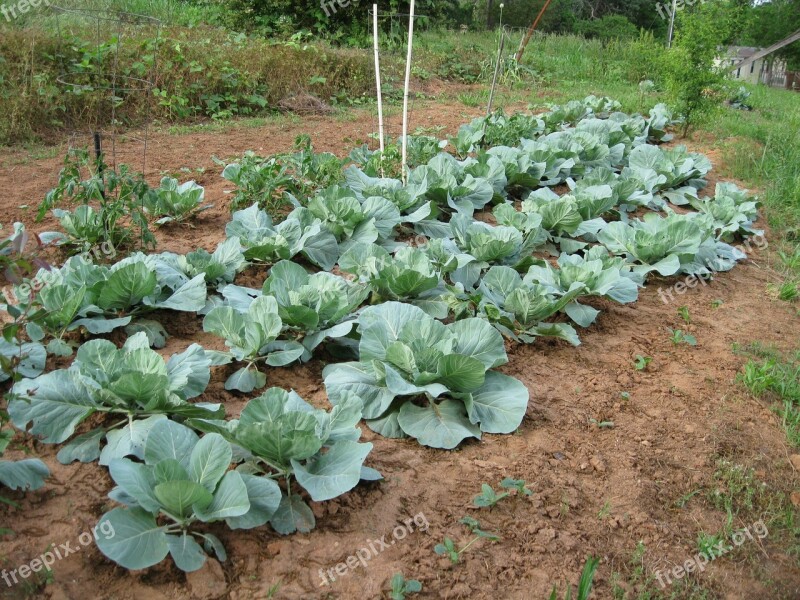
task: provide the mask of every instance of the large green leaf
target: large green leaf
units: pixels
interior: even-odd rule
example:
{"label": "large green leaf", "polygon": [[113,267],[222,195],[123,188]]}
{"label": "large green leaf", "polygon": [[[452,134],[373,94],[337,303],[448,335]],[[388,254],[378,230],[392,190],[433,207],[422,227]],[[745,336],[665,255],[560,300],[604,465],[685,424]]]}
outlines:
{"label": "large green leaf", "polygon": [[359,347],[361,361],[378,360],[384,360],[389,345],[398,339],[401,331],[406,324],[415,320],[430,320],[423,310],[412,305],[396,302],[388,302],[377,306],[371,306],[363,311],[359,320],[361,327],[362,337]]}
{"label": "large green leaf", "polygon": [[199,440],[197,434],[189,428],[164,418],[152,427],[145,444],[144,458],[146,465],[154,465],[163,460],[174,459],[178,461],[188,470],[192,452]]}
{"label": "large green leaf", "polygon": [[325,501],[336,497],[348,491],[357,485],[360,479],[361,467],[366,457],[373,447],[371,443],[360,443],[349,441],[339,441],[325,453],[313,457],[305,464],[292,460],[295,477],[300,485],[307,490],[314,501]]}
{"label": "large green leaf", "polygon": [[206,506],[194,505],[195,513],[198,518],[205,522],[215,521],[231,517],[236,517],[244,515],[250,510],[247,487],[240,474],[235,471],[227,471],[214,494],[211,503]]}
{"label": "large green leaf", "polygon": [[102,287],[97,302],[98,306],[106,310],[125,310],[138,304],[146,297],[154,293],[157,286],[157,279],[155,271],[150,269],[144,262],[135,262],[123,266],[112,273]]}
{"label": "large green leaf", "polygon": [[188,518],[192,513],[210,505],[212,498],[212,493],[198,483],[190,480],[168,481],[155,485],[154,494],[162,507],[171,515],[179,519]]}
{"label": "large green leaf", "polygon": [[57,455],[57,460],[63,464],[68,464],[76,460],[85,463],[91,462],[98,459],[101,453],[100,444],[103,438],[106,433],[106,429],[101,427],[75,437],[66,444],[62,446]]}
{"label": "large green leaf", "polygon": [[213,492],[221,478],[228,469],[232,460],[232,450],[229,442],[220,435],[215,433],[209,433],[202,438],[193,449],[190,459],[188,471],[191,479],[204,487],[211,492]]}
{"label": "large green leaf", "polygon": [[437,382],[456,392],[471,392],[477,389],[484,383],[485,375],[485,365],[478,359],[460,354],[451,354],[442,357],[438,364]]}
{"label": "large green leaf", "polygon": [[156,481],[151,469],[147,466],[130,460],[126,458],[119,458],[111,461],[109,465],[109,471],[112,478],[123,491],[137,502],[141,507],[150,512],[155,513],[160,509],[161,504],[154,492]]}
{"label": "large green leaf", "polygon": [[8,406],[9,416],[16,427],[24,431],[27,425],[32,422],[30,433],[47,443],[61,443],[73,435],[76,426],[94,412],[98,405],[93,398],[95,391],[91,381],[73,370],[58,370],[38,377],[32,380],[23,380],[15,384],[11,401]]}
{"label": "large green leaf", "polygon": [[299,495],[295,494],[291,496],[283,496],[277,510],[269,522],[278,534],[287,535],[298,531],[302,533],[308,533],[315,527],[315,520],[314,515],[310,508]]}
{"label": "large green leaf", "polygon": [[386,386],[379,384],[371,368],[366,363],[352,362],[328,365],[323,371],[325,385],[331,403],[336,404],[346,393],[351,393],[361,398],[364,404],[363,416],[367,419],[379,418],[388,409],[394,399],[394,395]]}
{"label": "large green leaf", "polygon": [[447,399],[435,405],[430,402],[426,407],[421,407],[409,402],[405,403],[400,410],[398,421],[404,432],[417,439],[419,443],[433,448],[452,449],[459,445],[463,440],[469,437],[480,439],[481,435],[480,428],[469,421],[463,402]]}
{"label": "large green leaf", "polygon": [[202,547],[196,542],[192,536],[184,532],[179,535],[166,535],[169,551],[177,567],[185,572],[192,572],[200,569],[205,563],[207,556]]}
{"label": "large green leaf", "polygon": [[480,425],[481,431],[489,433],[506,434],[511,433],[518,428],[525,414],[529,398],[529,392],[523,383],[516,379],[496,372],[491,371],[486,374],[485,384],[465,398],[467,413],[472,423]]}
{"label": "large green leaf", "polygon": [[479,361],[488,369],[502,365],[508,362],[502,335],[484,319],[468,318],[448,325],[448,330],[456,336],[456,344],[454,352],[471,357]]}
{"label": "large green leaf", "polygon": [[161,562],[169,553],[169,545],[163,528],[157,524],[152,514],[138,508],[129,509],[115,508],[103,516],[98,524],[97,529],[104,532],[108,529],[114,532],[113,536],[97,535],[96,542],[98,547],[104,555],[127,569],[136,570],[147,568]]}
{"label": "large green leaf", "polygon": [[0,484],[1,484],[13,490],[35,490],[41,488],[44,484],[44,479],[50,476],[50,472],[46,465],[39,459],[32,458],[15,461],[10,461],[0,460]]}
{"label": "large green leaf", "polygon": [[145,419],[133,421],[122,428],[109,431],[107,435],[107,443],[100,455],[99,465],[109,465],[114,458],[122,458],[126,456],[134,456],[140,459],[144,459],[144,449],[147,438],[152,428],[158,421],[166,419],[166,415],[153,415]]}
{"label": "large green leaf", "polygon": [[281,499],[281,490],[278,484],[271,479],[242,473],[241,477],[245,484],[250,505],[250,511],[240,516],[226,518],[226,522],[231,529],[250,529],[264,525],[271,519],[279,507]]}

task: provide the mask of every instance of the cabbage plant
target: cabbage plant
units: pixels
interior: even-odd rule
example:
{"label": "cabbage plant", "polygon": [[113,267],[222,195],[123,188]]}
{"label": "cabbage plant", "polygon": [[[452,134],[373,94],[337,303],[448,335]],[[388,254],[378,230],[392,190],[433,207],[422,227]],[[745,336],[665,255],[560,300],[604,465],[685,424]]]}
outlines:
{"label": "cabbage plant", "polygon": [[320,502],[335,498],[351,490],[363,479],[373,480],[382,478],[378,472],[362,465],[374,445],[359,442],[361,431],[357,426],[361,418],[361,399],[351,394],[344,394],[331,412],[314,408],[295,393],[272,387],[245,405],[238,420],[226,421],[192,421],[193,425],[202,430],[219,433],[237,447],[244,462],[237,468],[238,472],[275,485],[274,480],[283,480],[284,488],[278,488],[278,503],[270,517],[270,525],[279,533],[285,535],[296,531],[307,532],[315,527],[314,513],[297,491],[293,491],[293,481],[305,490],[313,501]]}
{"label": "cabbage plant", "polygon": [[[638,298],[639,278],[631,272],[631,266],[622,258],[610,257],[604,247],[596,246],[587,251],[586,256],[562,253],[558,259],[557,268],[546,262],[541,265],[532,265],[524,279],[525,283],[533,283],[545,286],[554,294],[566,294],[578,284],[585,286],[579,296],[595,296],[604,297],[623,304],[635,302]],[[582,304],[575,300],[566,305],[563,310],[574,322],[583,327],[587,327],[593,323],[599,314],[598,310]]]}
{"label": "cabbage plant", "polygon": [[674,275],[687,267],[698,253],[706,236],[701,228],[692,218],[675,214],[664,217],[654,213],[645,214],[642,220],[635,219],[627,223],[615,222],[608,224],[598,235],[598,240],[612,253],[625,256],[629,262],[636,263],[632,271],[644,275],[654,270],[663,276]]}
{"label": "cabbage plant", "polygon": [[292,338],[301,344],[303,349],[301,360],[306,361],[311,359],[313,351],[326,339],[338,339],[350,334],[355,324],[354,312],[364,301],[369,293],[367,286],[327,272],[309,274],[303,267],[289,261],[281,261],[272,267],[262,289],[263,294],[274,297],[277,303],[279,316],[283,322],[284,336]]}
{"label": "cabbage plant", "polygon": [[35,300],[35,305],[47,311],[41,322],[46,332],[54,338],[47,345],[48,352],[60,355],[70,355],[73,349],[62,340],[66,333],[82,328],[93,334],[103,334],[131,324],[133,320],[157,309],[165,309],[188,312],[198,312],[206,303],[206,285],[203,273],[191,278],[186,276],[172,277],[159,268],[159,257],[135,253],[110,267],[94,264],[80,256],[71,258],[61,269],[40,270],[36,277],[45,283]]}
{"label": "cabbage plant", "polygon": [[236,275],[244,269],[247,263],[241,250],[241,245],[238,238],[232,237],[220,243],[212,254],[202,248],[184,255],[170,252],[166,252],[156,255],[157,259],[156,270],[161,280],[178,286],[202,274],[208,284],[218,287],[233,282]]}
{"label": "cabbage plant", "polygon": [[313,264],[327,270],[333,267],[339,255],[338,243],[334,235],[323,223],[309,212],[294,212],[279,224],[274,225],[268,213],[255,204],[248,208],[234,212],[232,219],[226,226],[226,233],[229,238],[237,237],[244,250],[244,255],[247,260],[270,263],[291,259],[300,253]]}
{"label": "cabbage plant", "polygon": [[692,208],[698,211],[700,218],[707,218],[709,228],[713,230],[717,238],[725,242],[732,243],[737,236],[763,235],[763,230],[758,230],[753,227],[754,222],[758,217],[759,202],[749,194],[748,190],[742,190],[732,183],[717,183],[714,198],[694,199],[690,201]]}
{"label": "cabbage plant", "polygon": [[203,205],[204,195],[204,188],[194,181],[189,181],[179,184],[178,180],[170,177],[163,177],[160,183],[160,187],[154,189],[152,193],[143,197],[145,208],[150,215],[157,217],[156,224],[161,225],[172,222],[182,222],[200,213],[213,207],[213,203]]}
{"label": "cabbage plant", "polygon": [[[96,413],[115,415],[121,419],[110,425],[104,424],[78,436],[62,447],[57,456],[59,461],[66,464],[75,460],[89,462],[99,458],[102,464],[108,464],[112,459],[129,455],[140,457],[147,432],[154,424],[168,416],[180,418],[197,417],[212,418],[225,412],[216,405],[192,404],[186,401],[202,394],[208,384],[213,357],[196,344],[166,361],[148,346],[148,340],[143,332],[130,337],[120,349],[108,340],[91,340],[81,346],[73,363],[68,369],[55,370],[32,379],[24,379],[13,385],[8,411],[12,423],[19,429],[28,431],[45,443],[61,443],[71,438],[79,425]],[[104,437],[106,443],[101,453],[100,447]]]}
{"label": "cabbage plant", "polygon": [[441,297],[445,290],[442,276],[456,269],[458,260],[451,253],[444,264],[437,264],[425,250],[416,247],[406,246],[399,249],[393,256],[384,249],[373,244],[356,244],[343,254],[339,262],[340,269],[344,272],[356,275],[360,281],[368,285],[372,293],[370,301],[375,304],[387,301],[404,301],[418,306],[436,318],[446,318],[448,310]]}
{"label": "cabbage plant", "polygon": [[200,438],[191,428],[164,419],[153,426],[147,435],[140,462],[125,458],[115,458],[109,465],[110,474],[116,485],[108,497],[125,506],[112,509],[100,518],[96,543],[103,554],[126,569],[143,569],[159,563],[169,554],[179,569],[188,572],[200,569],[212,551],[221,562],[227,558],[224,546],[218,538],[201,526],[222,521],[234,529],[258,527],[268,522],[278,509],[281,493],[278,484],[269,479],[228,469],[234,457],[230,443],[217,433],[210,433]]}
{"label": "cabbage plant", "polygon": [[225,354],[227,363],[233,360],[247,364],[228,377],[225,384],[226,390],[236,390],[247,393],[266,386],[266,374],[260,371],[258,367],[261,363],[275,367],[284,366],[300,358],[306,349],[296,341],[277,340],[284,326],[280,316],[277,300],[271,296],[262,296],[253,300],[243,312],[229,305],[216,306],[209,311],[203,322],[204,331],[212,333],[224,339],[229,351]]}
{"label": "cabbage plant", "polygon": [[394,301],[364,309],[359,318],[361,338],[359,346],[360,361],[328,365],[323,373],[329,398],[334,405],[340,404],[352,393],[364,401],[363,416],[371,429],[387,437],[413,437],[425,446],[452,449],[469,437],[480,439],[482,433],[510,433],[517,429],[525,413],[529,395],[527,389],[520,381],[492,370],[508,361],[501,334],[483,319],[471,318],[445,325],[415,306]]}
{"label": "cabbage plant", "polygon": [[499,332],[516,341],[527,343],[534,343],[536,337],[552,337],[562,339],[576,346],[580,344],[577,334],[569,323],[546,321],[565,309],[584,294],[586,287],[584,283],[575,281],[566,291],[556,290],[552,287],[537,283],[534,276],[523,277],[514,269],[502,266],[496,266],[489,269],[481,279],[477,289],[476,302],[477,314],[492,323]]}

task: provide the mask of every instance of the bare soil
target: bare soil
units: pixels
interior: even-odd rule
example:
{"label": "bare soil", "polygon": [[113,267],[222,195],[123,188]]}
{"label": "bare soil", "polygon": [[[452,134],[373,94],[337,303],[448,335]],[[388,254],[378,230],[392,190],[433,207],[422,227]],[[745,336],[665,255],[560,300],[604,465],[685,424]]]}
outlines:
{"label": "bare soil", "polygon": [[[500,370],[524,381],[532,397],[522,428],[511,436],[490,435],[451,452],[423,448],[414,441],[385,440],[364,429],[364,437],[375,445],[367,464],[382,471],[386,481],[362,485],[339,499],[312,505],[319,524],[311,534],[281,537],[267,527],[245,532],[211,527],[227,547],[229,558],[223,565],[212,559],[197,573],[185,575],[168,560],[146,571],[129,572],[108,561],[92,543],[82,548],[77,537],[90,530],[112,503],[106,496],[113,485],[105,469],[96,464],[62,466],[55,459],[57,448],[23,438],[10,457],[37,454],[54,473],[42,491],[9,495],[19,507],[0,506],[2,525],[16,532],[2,539],[1,568],[13,570],[66,541],[81,549],[54,564],[50,583],[29,579],[11,588],[0,582],[0,596],[12,598],[155,600],[159,599],[386,598],[392,573],[401,572],[424,583],[420,598],[546,599],[554,583],[576,582],[586,557],[600,557],[592,598],[612,599],[612,573],[620,573],[618,584],[634,598],[638,590],[631,558],[639,541],[646,549],[640,562],[647,572],[672,568],[697,554],[697,533],[721,531],[726,517],[706,500],[717,484],[713,475],[721,458],[753,468],[767,493],[790,493],[800,485],[778,418],[767,405],[750,397],[733,379],[746,360],[731,349],[757,340],[787,351],[798,346],[800,323],[796,309],[769,296],[767,283],[778,281],[769,251],[755,249],[746,263],[665,303],[657,290],[669,290],[676,280],[651,281],[633,306],[596,302],[602,312],[596,324],[581,333],[582,346],[543,341],[531,346],[508,345],[510,363]],[[359,110],[350,122],[327,116],[310,116],[299,123],[184,135],[152,134],[148,157],[148,178],[156,182],[162,172],[206,167],[198,179],[215,208],[202,214],[192,226],[160,229],[158,250],[213,249],[224,237],[230,185],[222,179],[211,155],[229,159],[249,149],[265,154],[288,151],[298,133],[310,133],[316,149],[344,154],[376,128],[373,114]],[[729,599],[800,599],[800,569],[777,535],[750,541],[689,577],[711,591],[711,597]],[[34,225],[31,209],[55,183],[63,152],[53,159],[24,160],[24,153],[2,152],[0,162],[7,165],[0,173],[0,223],[22,220],[35,231],[56,229],[53,219]],[[314,359],[310,364],[269,371],[269,385],[291,388],[320,407],[327,405],[321,374],[323,361]],[[162,320],[170,336],[165,356],[194,342],[222,350],[222,341],[202,332],[201,319],[181,314]],[[455,566],[432,549],[447,535],[462,546],[472,538],[458,520],[467,515],[479,519],[483,528],[500,534],[500,542],[477,541]],[[415,107],[413,125],[444,125],[448,134],[481,110],[433,103]],[[474,509],[471,502],[484,482],[496,486],[505,476],[527,480],[533,495],[507,498],[492,509]],[[384,535],[389,546],[373,559],[325,586],[318,571],[328,571]],[[225,368],[218,368],[202,400],[223,402],[230,417],[236,417],[248,398],[224,391]],[[671,344],[668,328],[681,328],[697,336],[697,347]],[[430,525],[399,538],[397,527],[416,516]],[[637,354],[654,358],[646,371],[633,368]],[[248,285],[261,285],[264,269],[246,275]],[[693,320],[687,326],[675,311],[685,304]],[[390,117],[389,130],[399,132],[399,116]]]}

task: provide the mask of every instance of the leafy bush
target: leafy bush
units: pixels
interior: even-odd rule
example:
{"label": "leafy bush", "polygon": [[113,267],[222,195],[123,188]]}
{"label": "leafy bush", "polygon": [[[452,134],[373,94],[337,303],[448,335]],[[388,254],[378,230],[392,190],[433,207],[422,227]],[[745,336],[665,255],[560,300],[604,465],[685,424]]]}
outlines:
{"label": "leafy bush", "polygon": [[[77,427],[95,413],[115,414],[124,418],[113,425],[96,427],[72,440],[59,451],[57,459],[64,464],[77,460],[84,462],[100,459],[101,464],[109,464],[112,459],[132,455],[140,458],[147,433],[155,424],[169,416],[184,417],[211,417],[225,412],[217,406],[193,405],[186,401],[203,393],[209,381],[212,360],[199,345],[194,344],[181,354],[174,355],[166,362],[154,351],[150,350],[144,332],[130,337],[120,350],[108,340],[93,340],[82,345],[73,364],[67,369],[59,369],[31,379],[23,379],[13,386],[7,410],[14,425],[23,430],[31,423],[30,433],[47,443],[61,443],[72,437]],[[105,436],[106,444],[101,453],[100,443]]]}
{"label": "leafy bush", "polygon": [[[189,572],[200,569],[212,550],[220,561],[226,560],[226,552],[220,540],[212,534],[196,530],[198,524],[224,521],[232,528],[252,528],[266,523],[276,512],[280,499],[280,487],[271,480],[228,469],[234,457],[229,442],[217,433],[210,433],[200,438],[189,428],[163,419],[153,426],[146,437],[140,458],[144,463],[117,457],[109,465],[110,475],[117,485],[108,497],[123,504],[125,508],[115,508],[101,517],[98,528],[113,531],[113,536],[97,536],[97,547],[109,558],[127,569],[143,569],[159,563],[170,553],[178,569]],[[202,540],[202,548],[195,538]]]}
{"label": "leafy bush", "polygon": [[203,330],[223,338],[229,350],[227,354],[227,362],[234,360],[248,364],[229,376],[225,384],[226,390],[236,390],[247,393],[266,386],[266,375],[257,369],[260,362],[272,366],[284,366],[300,358],[305,351],[303,346],[297,342],[277,340],[281,332],[283,324],[278,313],[278,303],[273,296],[262,296],[252,301],[242,312],[231,306],[216,306],[204,317]]}
{"label": "leafy bush", "polygon": [[484,320],[472,318],[445,325],[414,306],[393,301],[364,309],[359,318],[361,338],[359,346],[360,361],[330,365],[323,372],[329,397],[334,406],[340,403],[350,394],[357,394],[364,402],[364,416],[369,427],[385,437],[414,437],[423,445],[451,450],[468,437],[480,438],[482,433],[510,433],[518,427],[525,413],[529,393],[520,381],[490,370],[508,361],[501,335]]}
{"label": "leafy bush", "polygon": [[161,217],[155,222],[160,225],[173,222],[179,223],[193,217],[203,211],[213,207],[211,204],[202,205],[204,194],[204,188],[193,181],[188,181],[180,185],[177,179],[165,177],[161,179],[160,187],[155,189],[153,194],[148,194],[145,198],[145,207],[149,214],[155,217]]}
{"label": "leafy bush", "polygon": [[599,19],[576,22],[576,32],[582,34],[588,38],[598,38],[602,40],[608,40],[615,39],[620,40],[637,38],[639,32],[638,28],[624,16],[620,15],[606,15]]}
{"label": "leafy bush", "polygon": [[[307,532],[315,527],[314,514],[300,495],[291,489],[293,478],[317,502],[329,500],[348,492],[363,479],[375,480],[382,478],[378,472],[362,465],[374,445],[358,442],[362,431],[357,426],[361,418],[361,400],[355,395],[344,395],[330,413],[312,407],[295,393],[273,387],[244,406],[238,421],[191,421],[200,429],[219,433],[245,452],[244,462],[236,471],[253,478],[248,480],[265,486],[267,481],[276,490],[279,501],[270,515],[262,515],[257,523],[246,517],[237,525],[251,527],[263,524],[268,516],[273,528],[283,536],[298,531]],[[272,479],[283,478],[286,488],[282,491]]]}
{"label": "leafy bush", "polygon": [[[129,247],[155,247],[155,239],[150,231],[143,206],[153,203],[153,193],[141,174],[131,172],[126,165],[121,165],[118,171],[109,167],[101,154],[97,157],[91,167],[88,150],[69,150],[56,187],[48,193],[39,207],[36,219],[40,222],[50,208],[67,234],[58,243],[76,246],[80,252],[104,243],[118,249]],[[55,207],[65,201],[80,204],[73,212]],[[82,179],[81,171],[86,168],[90,169],[88,179]]]}

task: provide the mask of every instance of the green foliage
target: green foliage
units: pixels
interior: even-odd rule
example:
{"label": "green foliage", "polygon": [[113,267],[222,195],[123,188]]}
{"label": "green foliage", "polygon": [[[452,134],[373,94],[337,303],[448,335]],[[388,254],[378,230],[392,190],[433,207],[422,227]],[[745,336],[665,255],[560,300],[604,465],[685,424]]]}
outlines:
{"label": "green foliage", "polygon": [[147,212],[154,217],[160,217],[155,223],[161,225],[168,223],[180,223],[192,218],[202,212],[214,206],[210,204],[202,205],[204,194],[204,188],[193,181],[188,181],[180,185],[178,180],[170,177],[163,177],[159,188],[154,189],[152,194],[147,194],[143,199]]}
{"label": "green foliage", "polygon": [[390,583],[391,587],[390,596],[391,600],[405,600],[407,595],[418,593],[422,591],[422,584],[416,579],[406,580],[402,573],[396,573],[392,578]]}
{"label": "green foliage", "polygon": [[[355,487],[361,479],[381,479],[380,473],[362,466],[372,447],[372,443],[358,443],[361,431],[357,426],[361,418],[361,401],[356,395],[347,395],[330,413],[314,408],[295,393],[272,387],[245,406],[238,420],[229,421],[211,420],[193,420],[192,425],[202,430],[219,433],[230,442],[246,451],[246,458],[236,471],[256,477],[258,482],[270,482],[278,492],[279,502],[271,513],[254,524],[247,519],[239,525],[250,527],[265,523],[268,517],[276,532],[286,535],[296,531],[309,532],[315,525],[314,514],[304,500],[296,493],[292,493],[292,479],[306,490],[313,501],[321,502],[340,496]],[[278,489],[272,479],[285,479],[285,490]]]}
{"label": "green foliage", "polygon": [[609,40],[614,39],[618,40],[635,39],[639,34],[639,29],[624,16],[620,15],[606,15],[599,19],[586,21],[578,21],[575,28],[577,32],[582,34],[588,38],[597,38],[601,40]]}
{"label": "green foliage", "polygon": [[[50,476],[50,472],[47,466],[38,458],[27,458],[15,461],[7,460],[0,460],[0,485],[13,490],[38,490],[44,485],[44,480]],[[5,410],[0,410],[0,457],[2,457],[14,437],[14,431],[4,427],[9,417]],[[0,496],[0,502],[14,506],[18,506],[7,498]],[[0,373],[0,380],[8,373],[5,366]],[[0,529],[0,534],[5,534],[10,530]],[[5,341],[0,340],[0,349]]]}
{"label": "green foliage", "polygon": [[[132,455],[140,457],[147,432],[167,415],[185,418],[193,416],[211,418],[223,411],[217,406],[197,406],[186,401],[203,393],[209,381],[211,359],[197,343],[165,362],[159,354],[149,349],[146,334],[140,333],[130,336],[121,350],[106,340],[92,340],[81,346],[73,363],[68,369],[59,369],[31,379],[24,379],[14,384],[7,409],[12,423],[23,431],[31,424],[30,432],[46,443],[61,443],[71,438],[79,425],[96,413],[122,416],[123,420],[109,426],[102,425],[76,437],[59,451],[58,458],[64,465],[75,460],[89,462],[98,459],[106,466],[112,459]],[[105,436],[106,444],[101,454],[100,443]]]}
{"label": "green foliage", "polygon": [[641,355],[636,355],[634,365],[637,371],[645,371],[653,360],[652,357],[643,356]]}
{"label": "green foliage", "polygon": [[434,548],[434,552],[438,555],[445,556],[450,560],[452,564],[457,564],[460,560],[461,554],[477,541],[481,539],[485,539],[494,542],[499,541],[500,537],[493,533],[482,530],[479,521],[470,517],[463,517],[458,523],[465,525],[475,537],[461,548],[458,548],[455,542],[450,537],[445,537],[442,543],[437,544]]}
{"label": "green foliage", "polygon": [[[92,161],[87,150],[71,149],[66,156],[57,186],[49,192],[39,206],[36,219],[40,222],[50,209],[66,233],[57,243],[72,246],[79,253],[104,244],[116,249],[154,247],[156,242],[149,228],[145,206],[157,206],[159,201],[141,174],[132,173],[126,165],[121,165],[118,171],[108,166],[102,154]],[[55,208],[65,202],[80,205],[73,211]],[[82,172],[86,168],[90,176],[82,180]]]}
{"label": "green foliage", "polygon": [[267,158],[261,157],[248,150],[239,161],[226,165],[221,175],[236,185],[236,192],[231,202],[232,211],[255,203],[275,216],[281,206],[287,203],[285,194],[307,197],[342,180],[342,161],[330,153],[315,153],[309,136],[303,135],[295,139],[295,152],[277,155]]}
{"label": "green foliage", "polygon": [[[334,406],[350,393],[358,394],[364,401],[364,415],[368,426],[382,435],[393,438],[411,436],[429,447],[452,449],[469,437],[480,438],[482,432],[508,433],[516,429],[523,418],[529,392],[518,380],[490,370],[507,362],[502,336],[483,319],[472,318],[445,325],[426,314],[421,308],[394,301],[365,309],[359,316],[361,339],[359,346],[360,361],[328,365],[323,373],[329,398]],[[411,401],[416,398],[425,400],[421,405]]]}
{"label": "green foliage", "polygon": [[229,305],[217,306],[211,309],[205,317],[203,323],[203,329],[224,339],[229,351],[225,356],[225,362],[235,361],[247,363],[227,378],[224,389],[238,391],[247,393],[264,387],[267,381],[266,375],[258,369],[260,363],[275,367],[284,366],[298,359],[303,355],[304,349],[298,342],[277,340],[283,326],[276,299],[271,296],[261,296],[239,310]]}
{"label": "green foliage", "polygon": [[742,22],[743,9],[740,3],[730,0],[700,3],[690,9],[679,12],[676,27],[677,31],[673,47],[664,56],[663,70],[666,86],[679,110],[685,117],[682,135],[686,136],[691,128],[707,121],[716,109],[726,98],[724,68],[717,68],[714,63],[720,48],[729,44],[735,37]]}
{"label": "green foliage", "polygon": [[178,568],[188,572],[200,569],[211,551],[221,562],[226,559],[225,549],[217,536],[197,530],[198,525],[224,520],[231,528],[252,528],[266,523],[278,510],[281,489],[274,481],[228,469],[234,457],[230,444],[220,434],[210,433],[200,439],[191,429],[164,419],[153,426],[146,438],[139,462],[124,458],[116,458],[109,464],[111,477],[117,485],[108,496],[126,506],[108,511],[100,520],[97,528],[114,534],[97,536],[97,545],[104,555],[128,569],[142,569],[157,564],[170,554]]}
{"label": "green foliage", "polygon": [[135,253],[110,267],[103,266],[87,260],[86,255],[72,257],[60,269],[40,270],[34,279],[38,293],[28,303],[33,307],[46,311],[39,322],[46,333],[54,338],[48,345],[49,352],[67,356],[73,351],[63,340],[66,334],[80,329],[93,334],[109,333],[117,328],[129,326],[135,318],[159,309],[195,312],[202,309],[206,300],[205,274],[201,273],[192,278],[165,268],[156,256]]}
{"label": "green foliage", "polygon": [[696,346],[697,342],[696,337],[692,335],[685,332],[679,329],[670,329],[671,336],[670,338],[673,344],[676,345],[684,344],[692,346]]}
{"label": "green foliage", "polygon": [[[599,564],[599,559],[591,557],[587,559],[582,571],[577,590],[576,600],[588,600],[591,590],[595,573]],[[573,596],[572,586],[568,585],[564,600],[572,600]],[[550,600],[557,600],[558,596],[558,589],[555,584],[550,595]]]}

